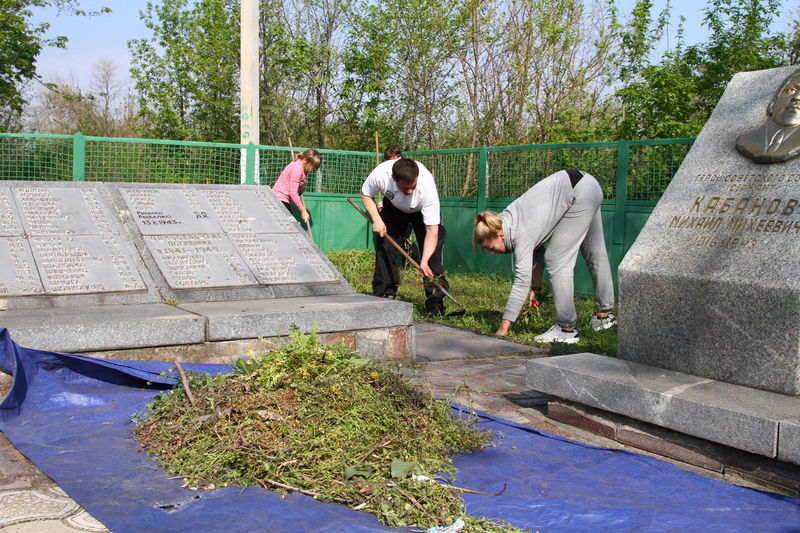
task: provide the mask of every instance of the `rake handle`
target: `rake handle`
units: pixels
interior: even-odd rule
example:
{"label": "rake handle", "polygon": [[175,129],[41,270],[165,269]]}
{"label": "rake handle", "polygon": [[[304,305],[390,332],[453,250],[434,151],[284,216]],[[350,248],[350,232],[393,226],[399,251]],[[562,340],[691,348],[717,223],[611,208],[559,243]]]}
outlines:
{"label": "rake handle", "polygon": [[[388,233],[383,237],[392,245],[421,273],[421,267]],[[360,213],[366,218],[368,222],[372,223],[371,217],[354,202],[352,198],[348,198],[348,202]],[[433,284],[438,288],[443,291],[445,290],[436,279],[430,278]]]}

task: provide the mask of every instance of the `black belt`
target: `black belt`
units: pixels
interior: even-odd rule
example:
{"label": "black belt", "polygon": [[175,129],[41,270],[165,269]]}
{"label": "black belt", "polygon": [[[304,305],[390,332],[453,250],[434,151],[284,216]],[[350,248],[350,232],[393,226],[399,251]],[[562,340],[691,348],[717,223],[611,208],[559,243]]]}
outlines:
{"label": "black belt", "polygon": [[570,180],[573,189],[576,185],[584,175],[583,171],[575,170],[566,170]]}

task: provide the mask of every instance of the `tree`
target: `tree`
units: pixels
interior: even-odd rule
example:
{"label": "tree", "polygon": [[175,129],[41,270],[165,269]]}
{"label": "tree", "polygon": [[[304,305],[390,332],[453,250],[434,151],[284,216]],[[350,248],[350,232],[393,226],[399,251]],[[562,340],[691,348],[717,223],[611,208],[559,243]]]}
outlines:
{"label": "tree", "polygon": [[660,36],[667,19],[663,12],[655,26],[651,27],[650,10],[653,4],[648,0],[639,0],[634,11],[634,18],[628,27],[627,50],[631,65],[643,65],[639,68],[622,68],[620,79],[624,85],[617,93],[624,109],[624,116],[619,131],[620,138],[649,138],[694,136],[700,131],[722,95],[728,81],[736,72],[770,68],[787,64],[787,44],[785,35],[772,33],[770,24],[779,14],[780,0],[708,0],[703,24],[712,32],[708,42],[684,48],[680,29],[676,48],[663,54],[659,63],[652,65],[645,59]]}
{"label": "tree", "polygon": [[612,73],[609,68],[615,53],[617,22],[612,3],[592,2],[588,9],[584,2],[576,0],[512,0],[508,2],[477,0],[467,3],[468,15],[462,45],[458,47],[465,95],[473,137],[486,144],[508,144],[537,143],[581,139],[581,132],[593,129],[602,106],[601,102]]}
{"label": "tree", "polygon": [[[404,145],[435,147],[441,143],[441,133],[446,132],[453,123],[452,110],[457,105],[456,82],[453,75],[456,67],[455,55],[458,44],[458,30],[463,22],[463,11],[457,0],[388,0],[378,3],[362,2],[352,20],[350,56],[345,62],[352,70],[346,73],[352,83],[359,83],[362,88],[371,90],[371,94],[363,96],[368,100],[383,98],[393,114],[403,126]],[[378,67],[373,77],[368,70],[370,64]]]}
{"label": "tree", "polygon": [[201,0],[197,2],[186,0],[164,0],[160,6],[150,2],[142,15],[145,25],[154,32],[151,38],[134,40],[129,43],[132,55],[131,75],[135,81],[146,134],[161,138],[226,142],[238,142],[238,78],[239,60],[238,47],[239,33],[238,2],[234,0]]}
{"label": "tree", "polygon": [[58,80],[43,85],[38,96],[38,103],[29,107],[27,112],[29,129],[41,133],[72,134],[78,131],[88,135],[112,137],[134,137],[138,135],[138,123],[135,102],[127,86],[116,77],[117,68],[110,60],[101,60],[94,67],[91,77],[90,87],[86,90],[80,88],[77,83]]}
{"label": "tree", "polygon": [[97,11],[89,12],[78,9],[79,2],[75,0],[0,0],[0,126],[6,131],[16,124],[26,102],[22,92],[25,84],[37,78],[35,64],[37,58],[44,46],[66,47],[67,40],[64,36],[45,37],[51,25],[45,22],[34,26],[30,20],[32,14],[31,8],[58,7],[60,11],[83,16],[90,16],[111,11],[107,8],[102,8]]}

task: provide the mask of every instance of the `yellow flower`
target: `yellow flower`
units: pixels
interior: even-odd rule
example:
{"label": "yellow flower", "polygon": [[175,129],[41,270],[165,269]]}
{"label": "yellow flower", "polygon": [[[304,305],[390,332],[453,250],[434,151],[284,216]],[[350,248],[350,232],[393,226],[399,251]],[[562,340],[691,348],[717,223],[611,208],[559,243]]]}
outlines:
{"label": "yellow flower", "polygon": [[378,377],[378,373],[373,371],[374,372],[370,372],[372,373],[370,374],[372,378],[376,378]]}
{"label": "yellow flower", "polygon": [[339,387],[334,385],[335,386],[331,386],[331,389],[334,394],[339,394],[340,390],[340,388]]}

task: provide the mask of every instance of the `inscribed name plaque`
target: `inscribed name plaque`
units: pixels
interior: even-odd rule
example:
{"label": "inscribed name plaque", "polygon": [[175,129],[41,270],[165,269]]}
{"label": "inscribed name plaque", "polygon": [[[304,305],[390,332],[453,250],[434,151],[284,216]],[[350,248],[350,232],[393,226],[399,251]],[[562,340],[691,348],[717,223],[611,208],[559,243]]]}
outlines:
{"label": "inscribed name plaque", "polygon": [[23,226],[27,236],[73,235],[113,234],[109,220],[109,215],[100,202],[97,191],[89,189],[66,188],[20,187],[12,189],[23,220]]}
{"label": "inscribed name plaque", "polygon": [[335,275],[316,255],[311,247],[307,246],[303,238],[296,234],[234,234],[230,236],[233,242],[251,267],[259,282],[264,284],[299,283],[319,281],[328,282],[336,281]]}
{"label": "inscribed name plaque", "polygon": [[121,225],[112,223],[113,212],[102,197],[103,191],[93,186],[39,186],[27,183],[4,183],[0,193],[0,296],[15,296],[56,295],[143,291],[147,289],[136,267],[130,247],[125,245],[117,233]]}
{"label": "inscribed name plaque", "polygon": [[43,294],[44,292],[28,242],[24,237],[0,237],[0,279],[0,297]]}
{"label": "inscribed name plaque", "polygon": [[146,288],[129,256],[124,250],[121,240],[113,235],[80,235],[76,236],[31,237],[29,241],[47,294],[74,294],[142,290]]}
{"label": "inscribed name plaque", "polygon": [[758,164],[736,150],[736,138],[764,123],[766,110],[777,89],[794,68],[741,73],[734,76],[713,113],[619,268],[620,297],[619,358],[719,380],[789,394],[800,394],[800,203],[800,158],[773,164]]}
{"label": "inscribed name plaque", "polygon": [[336,274],[320,257],[319,252],[310,246],[292,218],[267,189],[259,187],[229,186],[186,188],[148,187],[119,185],[120,195],[146,246],[170,289],[180,290],[339,282]]}
{"label": "inscribed name plaque", "polygon": [[258,282],[226,236],[221,234],[190,234],[186,235],[144,236],[144,240],[171,288],[176,289],[206,287],[223,287],[257,285]]}

